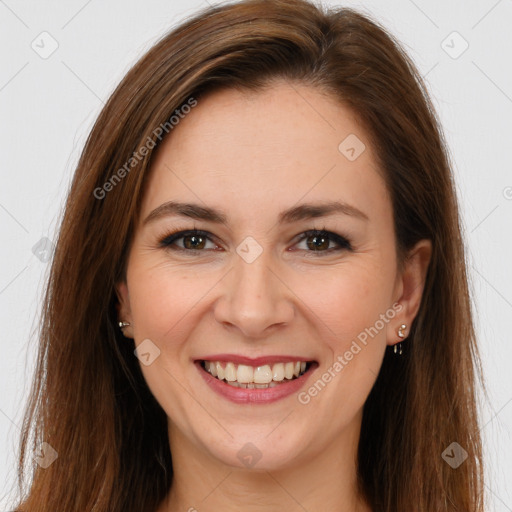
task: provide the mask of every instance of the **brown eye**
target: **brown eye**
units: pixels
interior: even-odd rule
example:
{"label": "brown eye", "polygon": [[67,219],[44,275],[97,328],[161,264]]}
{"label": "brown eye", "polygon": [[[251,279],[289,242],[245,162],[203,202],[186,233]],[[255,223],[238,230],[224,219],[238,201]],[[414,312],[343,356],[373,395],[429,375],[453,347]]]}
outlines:
{"label": "brown eye", "polygon": [[[312,230],[302,234],[299,242],[306,241],[306,245],[308,249],[301,249],[306,251],[320,254],[323,253],[330,253],[335,251],[346,250],[353,251],[352,247],[350,243],[346,238],[331,232],[323,230]],[[330,242],[334,242],[339,247],[329,248],[329,247]]]}
{"label": "brown eye", "polygon": [[203,249],[206,241],[206,238],[201,236],[202,235],[186,235],[182,237],[184,241],[184,245],[186,249]]}
{"label": "brown eye", "polygon": [[[302,234],[298,243],[306,241],[306,249],[298,249],[308,253],[312,253],[316,256],[320,256],[327,253],[328,254],[339,251],[344,250],[352,251],[353,249],[350,243],[346,238],[335,233],[323,230],[310,230]],[[215,246],[210,249],[217,247],[209,233],[201,230],[187,230],[169,234],[160,241],[160,246],[166,248],[173,250],[199,253],[205,251],[207,242],[211,242]],[[335,243],[335,247],[329,247],[331,243]],[[181,240],[183,243],[176,243]]]}
{"label": "brown eye", "polygon": [[[196,230],[189,230],[185,231],[182,231],[170,234],[160,241],[160,246],[172,249],[174,250],[193,251],[201,252],[205,247],[206,243],[211,240],[207,232]],[[176,242],[180,240],[184,240],[181,245]]]}
{"label": "brown eye", "polygon": [[310,237],[305,238],[307,239],[305,240],[313,240],[313,242],[311,243],[307,242],[308,247],[313,250],[315,250],[328,249],[329,245],[330,239],[321,235],[314,235]]}

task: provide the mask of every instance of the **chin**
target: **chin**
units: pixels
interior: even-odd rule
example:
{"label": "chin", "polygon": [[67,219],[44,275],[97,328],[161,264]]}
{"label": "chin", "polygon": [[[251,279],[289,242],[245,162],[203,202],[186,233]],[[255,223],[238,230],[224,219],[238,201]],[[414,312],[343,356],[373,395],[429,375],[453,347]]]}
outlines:
{"label": "chin", "polygon": [[227,436],[223,443],[219,441],[209,441],[207,445],[212,457],[229,466],[240,469],[268,471],[273,471],[289,469],[297,464],[297,459],[304,457],[304,443],[290,434],[288,430],[268,435],[273,429],[266,430],[264,434],[255,432],[253,436],[245,430],[238,435],[232,431],[233,438]]}

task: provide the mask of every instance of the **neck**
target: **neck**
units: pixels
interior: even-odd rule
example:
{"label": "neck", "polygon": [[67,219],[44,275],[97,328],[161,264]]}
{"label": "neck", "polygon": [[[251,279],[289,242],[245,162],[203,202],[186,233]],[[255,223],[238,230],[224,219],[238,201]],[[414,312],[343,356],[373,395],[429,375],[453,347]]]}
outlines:
{"label": "neck", "polygon": [[176,429],[171,426],[169,430],[170,445],[172,450],[174,476],[170,492],[157,512],[198,511],[205,512],[222,510],[226,512],[261,512],[271,510],[286,510],[290,512],[324,512],[328,510],[334,512],[372,512],[357,492],[356,465],[361,416],[347,428],[324,451],[315,454],[305,451],[290,464],[278,470],[254,469],[242,469],[227,465],[215,458],[185,437]]}

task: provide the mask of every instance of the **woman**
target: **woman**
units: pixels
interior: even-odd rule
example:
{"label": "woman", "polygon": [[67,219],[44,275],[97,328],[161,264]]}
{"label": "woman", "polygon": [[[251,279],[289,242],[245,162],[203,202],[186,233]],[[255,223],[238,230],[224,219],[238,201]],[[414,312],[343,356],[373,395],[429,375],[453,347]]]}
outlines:
{"label": "woman", "polygon": [[164,37],[130,71],[112,95],[93,128],[77,168],[65,210],[46,295],[38,365],[21,444],[20,483],[24,478],[24,463],[36,453],[31,483],[15,509],[22,511],[125,511],[296,510],[346,512],[483,510],[483,471],[474,392],[478,364],[456,197],[443,137],[429,97],[414,65],[390,35],[374,21],[350,9],[323,10],[303,0],[248,0],[205,10]]}

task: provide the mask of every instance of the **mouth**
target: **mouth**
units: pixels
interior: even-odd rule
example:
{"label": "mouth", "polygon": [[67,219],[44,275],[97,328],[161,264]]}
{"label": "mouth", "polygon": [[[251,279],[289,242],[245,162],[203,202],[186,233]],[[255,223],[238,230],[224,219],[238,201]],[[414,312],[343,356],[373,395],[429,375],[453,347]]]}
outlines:
{"label": "mouth", "polygon": [[254,366],[229,362],[200,360],[200,364],[203,370],[207,372],[213,377],[235,388],[254,389],[265,389],[278,386],[294,380],[305,374],[315,362],[297,361],[277,362],[277,363]]}
{"label": "mouth", "polygon": [[195,363],[202,377],[213,391],[234,403],[270,403],[299,391],[313,372],[319,366],[317,361],[296,359],[292,357],[280,360],[276,357],[260,358],[257,362],[246,358],[236,357],[244,363],[231,360],[222,356],[223,361],[215,358],[196,360]]}

